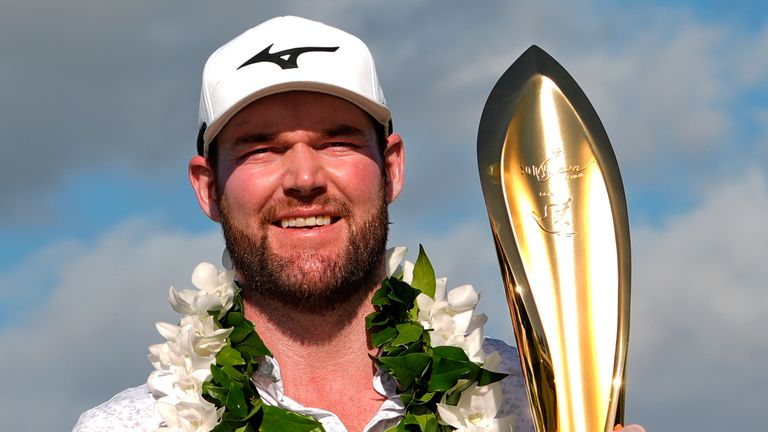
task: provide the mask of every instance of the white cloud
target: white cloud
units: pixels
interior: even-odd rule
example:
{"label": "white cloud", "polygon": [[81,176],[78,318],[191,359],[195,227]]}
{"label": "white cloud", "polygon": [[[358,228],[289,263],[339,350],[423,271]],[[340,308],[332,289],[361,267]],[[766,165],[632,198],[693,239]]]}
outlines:
{"label": "white cloud", "polygon": [[[729,52],[738,38],[730,28],[699,23],[686,16],[674,14],[672,18],[660,18],[647,24],[646,33],[636,39],[628,41],[618,52],[602,50],[588,54],[586,58],[574,59],[574,72],[583,77],[583,85],[598,106],[620,155],[636,163],[636,169],[643,171],[654,170],[661,158],[682,155],[695,158],[711,157],[712,153],[729,144],[725,138],[733,120],[729,107],[741,88],[729,77],[735,72],[733,63],[724,61],[724,57],[746,54]],[[677,19],[674,26],[670,26],[672,19]]]}
{"label": "white cloud", "polygon": [[768,378],[764,369],[768,351],[768,296],[764,293],[768,285],[768,225],[764,222],[768,211],[768,191],[765,171],[752,169],[711,189],[703,202],[689,213],[674,217],[658,228],[643,227],[634,230],[633,309],[630,352],[633,360],[629,368],[629,399],[634,421],[646,422],[649,430],[672,430],[671,424],[687,430],[757,430],[765,426],[765,418],[757,414],[763,411]]}
{"label": "white cloud", "polygon": [[5,373],[3,380],[6,390],[0,398],[0,410],[4,429],[18,431],[30,430],[49,431],[66,430],[74,424],[80,412],[106,400],[123,388],[142,384],[151,368],[146,359],[147,345],[161,341],[152,323],[162,320],[176,320],[166,300],[169,285],[190,287],[189,277],[195,264],[203,259],[218,263],[222,248],[218,232],[195,235],[158,228],[149,220],[136,220],[117,227],[91,244],[72,244],[54,245],[23,262],[1,278],[3,296],[30,289],[43,290],[34,283],[43,279],[52,283],[48,297],[38,298],[36,306],[26,308],[24,316],[0,330],[0,346],[7,347],[0,359],[0,367]]}

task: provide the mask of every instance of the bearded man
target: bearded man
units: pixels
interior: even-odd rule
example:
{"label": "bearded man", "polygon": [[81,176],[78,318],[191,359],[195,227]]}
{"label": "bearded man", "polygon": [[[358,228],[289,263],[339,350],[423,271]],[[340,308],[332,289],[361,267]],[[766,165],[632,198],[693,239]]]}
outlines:
{"label": "bearded man", "polygon": [[[391,119],[368,47],[356,37],[327,25],[295,17],[274,18],[240,35],[212,54],[204,67],[197,155],[189,162],[189,176],[202,211],[222,226],[228,253],[243,295],[243,310],[273,354],[262,361],[252,379],[264,403],[317,418],[326,431],[384,431],[402,419],[403,405],[396,393],[394,380],[376,367],[371,357],[377,355],[364,325],[366,315],[374,311],[370,299],[384,277],[388,223],[388,206],[400,195],[404,182],[404,149],[401,137],[392,131]],[[83,414],[74,431],[152,431],[164,426],[176,430],[154,414],[155,398],[146,385],[126,390],[108,402]],[[502,354],[498,369],[510,375],[501,382],[502,402],[496,416],[507,418],[515,431],[533,431],[516,351],[502,342],[487,339],[485,349]]]}

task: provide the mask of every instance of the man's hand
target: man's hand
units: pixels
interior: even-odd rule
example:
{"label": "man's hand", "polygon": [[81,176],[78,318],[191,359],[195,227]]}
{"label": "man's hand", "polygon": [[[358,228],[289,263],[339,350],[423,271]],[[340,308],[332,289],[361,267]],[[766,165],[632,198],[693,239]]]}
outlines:
{"label": "man's hand", "polygon": [[620,424],[615,427],[614,431],[621,432],[646,432],[644,428],[642,426],[635,424],[624,427]]}

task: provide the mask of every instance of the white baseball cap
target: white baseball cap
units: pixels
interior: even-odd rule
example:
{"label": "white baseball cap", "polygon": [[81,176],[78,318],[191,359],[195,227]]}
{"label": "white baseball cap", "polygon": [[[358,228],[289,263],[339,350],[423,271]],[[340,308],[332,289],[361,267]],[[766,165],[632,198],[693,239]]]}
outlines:
{"label": "white baseball cap", "polygon": [[274,18],[246,31],[215,51],[206,62],[203,72],[199,117],[198,153],[207,157],[209,144],[234,115],[253,101],[272,94],[297,90],[318,92],[340,97],[358,106],[383,125],[385,133],[390,133],[391,114],[378,79],[373,58],[367,46],[358,38],[346,32],[318,22],[291,16]]}

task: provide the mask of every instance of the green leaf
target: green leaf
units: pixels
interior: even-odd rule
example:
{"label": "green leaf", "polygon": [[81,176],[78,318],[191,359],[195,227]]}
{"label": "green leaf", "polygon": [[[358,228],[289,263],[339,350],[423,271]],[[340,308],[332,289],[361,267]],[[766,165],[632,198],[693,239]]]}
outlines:
{"label": "green leaf", "polygon": [[432,359],[428,355],[421,353],[414,353],[398,357],[382,357],[378,360],[398,382],[404,388],[409,387],[415,379],[423,376]]}
{"label": "green leaf", "polygon": [[226,401],[224,404],[227,410],[233,415],[237,417],[245,417],[248,413],[248,409],[241,385],[237,383],[232,383],[230,386],[228,396]]}
{"label": "green leaf", "polygon": [[431,412],[426,412],[422,414],[414,415],[417,422],[423,432],[434,432],[438,431],[438,422],[437,418],[435,414]]}
{"label": "green leaf", "polygon": [[209,382],[203,384],[203,394],[207,395],[220,403],[216,405],[220,405],[224,404],[227,399],[229,390],[228,391],[228,387],[220,387],[213,385]]}
{"label": "green leaf", "polygon": [[229,387],[231,380],[227,374],[222,370],[222,368],[216,365],[212,365],[211,370],[213,381],[223,387]]}
{"label": "green leaf", "polygon": [[320,422],[313,418],[305,416],[279,408],[265,405],[263,408],[264,414],[263,419],[259,428],[259,432],[282,432],[286,431],[309,432],[324,432]]}
{"label": "green leaf", "polygon": [[[400,356],[413,353],[420,352],[428,355],[431,353],[425,348],[428,348],[424,346],[423,339],[421,343],[413,343],[405,347],[400,347],[404,349],[396,355]],[[424,332],[423,335],[427,335],[427,332]],[[391,354],[394,355],[396,354]]]}
{"label": "green leaf", "polygon": [[372,334],[371,338],[371,342],[374,347],[380,347],[391,340],[397,336],[397,330],[391,327],[387,327],[382,330],[378,332]]}
{"label": "green leaf", "polygon": [[467,379],[474,383],[474,377],[480,373],[481,368],[476,364],[470,361],[464,350],[458,347],[448,346],[439,346],[433,348],[433,361],[428,390],[433,391],[448,391],[457,385],[458,380],[463,379]]}
{"label": "green leaf", "polygon": [[430,375],[428,391],[447,391],[456,385],[460,378],[468,378],[472,371],[480,367],[471,362],[438,357],[433,358],[432,370]]}
{"label": "green leaf", "polygon": [[481,368],[479,374],[477,378],[478,386],[484,386],[501,380],[505,378],[509,374],[495,372],[491,371]]}
{"label": "green leaf", "polygon": [[231,343],[236,344],[240,343],[251,334],[255,332],[252,326],[243,326],[241,327],[234,327],[229,337]]}
{"label": "green leaf", "polygon": [[402,393],[398,391],[398,396],[400,399],[402,404],[407,407],[411,404],[411,400],[413,399],[412,395],[409,393]]}
{"label": "green leaf", "polygon": [[253,358],[256,358],[262,356],[272,356],[272,354],[256,332],[252,332],[246,339],[232,347],[239,351],[247,353]]}
{"label": "green leaf", "polygon": [[419,253],[414,268],[412,286],[433,299],[435,295],[436,285],[436,279],[435,272],[430,262],[425,253],[422,244],[419,247]]}
{"label": "green leaf", "polygon": [[366,316],[366,329],[370,329],[377,326],[381,326],[386,324],[389,320],[386,314],[376,311],[371,313]]}
{"label": "green leaf", "polygon": [[377,306],[385,306],[390,304],[388,296],[389,291],[391,291],[390,280],[389,278],[383,280],[380,288],[376,290],[371,300],[372,305]]}
{"label": "green leaf", "polygon": [[463,361],[470,362],[468,357],[462,348],[458,347],[450,346],[438,346],[433,348],[433,356],[436,358],[445,358],[453,360]]}
{"label": "green leaf", "polygon": [[460,399],[461,393],[462,392],[470,387],[474,383],[468,380],[462,380],[453,387],[449,391],[445,392],[445,403],[449,405],[457,405]]}
{"label": "green leaf", "polygon": [[223,366],[230,366],[241,365],[245,364],[245,362],[240,353],[240,352],[234,349],[229,346],[225,346],[216,356],[216,364]]}
{"label": "green leaf", "polygon": [[405,425],[418,425],[419,423],[415,416],[411,413],[407,413],[404,418],[402,422]]}
{"label": "green leaf", "polygon": [[414,287],[400,280],[393,279],[390,284],[392,289],[388,294],[389,299],[390,299],[405,306],[406,310],[410,308],[413,304],[420,291]]}
{"label": "green leaf", "polygon": [[262,400],[256,395],[255,397],[251,399],[251,404],[253,405],[251,409],[251,411],[246,418],[250,418],[252,417],[261,411],[264,405]]}
{"label": "green leaf", "polygon": [[242,313],[238,312],[231,311],[226,315],[225,322],[228,326],[233,327],[241,327],[246,326],[246,323],[250,323],[250,321],[246,320]]}
{"label": "green leaf", "polygon": [[236,429],[239,422],[235,422],[229,421],[222,419],[222,421],[217,424],[212,430],[212,432],[235,432],[240,429]]}
{"label": "green leaf", "polygon": [[230,380],[241,383],[250,381],[246,378],[243,373],[232,366],[222,366],[221,371],[225,373]]}
{"label": "green leaf", "polygon": [[419,340],[423,332],[423,328],[420,324],[407,323],[402,324],[398,324],[396,327],[397,331],[397,336],[393,341],[392,339],[391,345],[402,346]]}
{"label": "green leaf", "polygon": [[229,327],[233,328],[229,338],[232,344],[236,344],[240,343],[255,332],[253,323],[248,320],[239,312],[231,311],[226,316],[223,323],[225,327]]}
{"label": "green leaf", "polygon": [[430,391],[432,392],[427,392],[417,397],[413,397],[411,401],[412,406],[413,405],[423,405],[429,403],[434,397],[437,393],[438,392],[434,392]]}

